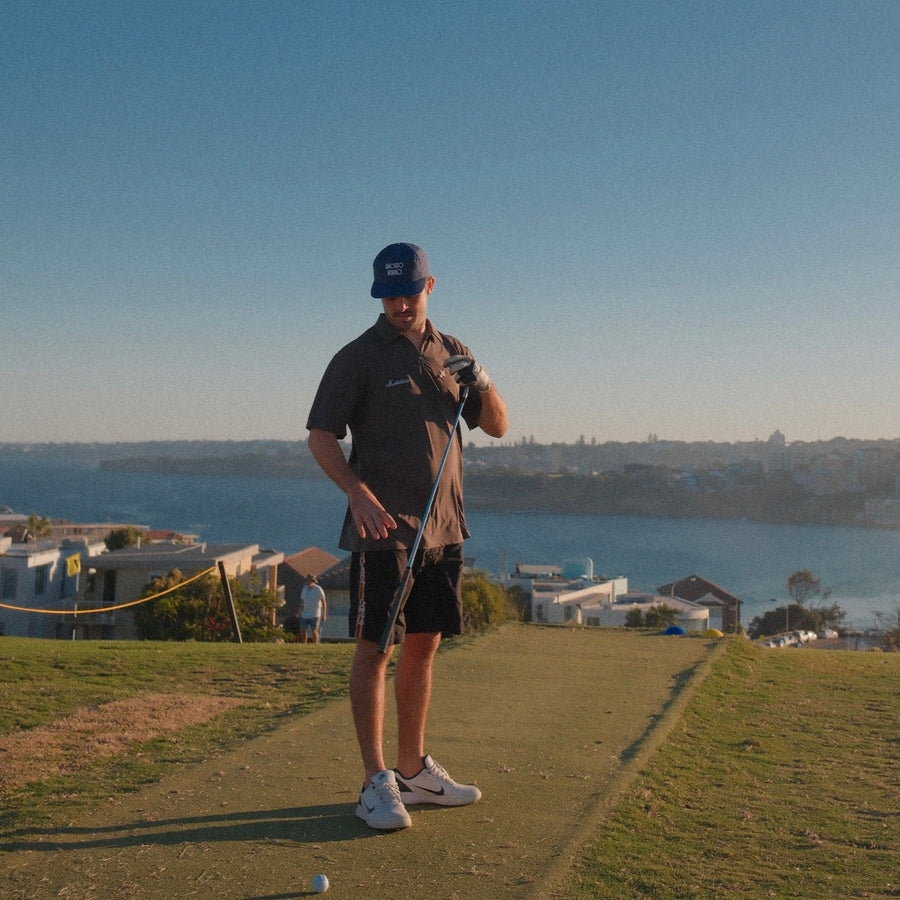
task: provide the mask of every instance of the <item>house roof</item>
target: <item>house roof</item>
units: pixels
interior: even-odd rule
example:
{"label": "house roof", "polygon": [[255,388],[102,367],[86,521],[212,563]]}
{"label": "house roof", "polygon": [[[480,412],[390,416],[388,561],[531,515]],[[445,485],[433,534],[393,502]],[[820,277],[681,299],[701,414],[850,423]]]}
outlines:
{"label": "house roof", "polygon": [[330,590],[349,590],[350,582],[350,566],[352,557],[348,555],[344,558],[340,560],[336,560],[333,565],[318,574],[318,580],[323,589]]}
{"label": "house roof", "polygon": [[316,547],[309,547],[290,556],[285,557],[283,565],[302,577],[311,574],[318,575],[338,561],[338,558]]}
{"label": "house roof", "polygon": [[152,529],[145,532],[146,539],[152,542],[182,543],[188,544],[198,541],[199,535],[191,533],[184,533],[172,530],[156,529]]}
{"label": "house roof", "polygon": [[306,576],[311,574],[316,576],[324,590],[331,586],[323,581],[323,573],[338,562],[338,558],[316,547],[310,547],[286,558],[278,567],[277,581],[284,589],[285,600],[289,602],[299,600]]}
{"label": "house roof", "polygon": [[90,558],[90,568],[107,570],[112,569],[140,569],[169,570],[177,568],[182,571],[200,571],[214,565],[219,561],[235,555],[242,556],[258,557],[261,549],[255,544],[246,545],[238,544],[213,544],[202,543],[189,545],[159,544],[150,544],[139,547],[124,548]]}
{"label": "house roof", "polygon": [[517,562],[515,566],[515,575],[537,578],[557,576],[561,576],[562,570],[562,566],[558,565],[538,564],[526,564]]}
{"label": "house roof", "polygon": [[738,607],[741,603],[740,599],[723,588],[695,574],[693,574],[657,588],[660,594],[695,602],[705,599],[708,604],[710,596],[731,607]]}

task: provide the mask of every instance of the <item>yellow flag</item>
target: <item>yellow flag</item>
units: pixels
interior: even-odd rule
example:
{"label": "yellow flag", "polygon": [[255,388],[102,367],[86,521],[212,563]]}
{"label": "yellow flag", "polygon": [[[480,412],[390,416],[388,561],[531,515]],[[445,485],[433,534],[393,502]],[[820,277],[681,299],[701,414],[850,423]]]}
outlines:
{"label": "yellow flag", "polygon": [[79,574],[81,570],[80,554],[75,554],[75,555],[68,557],[66,561],[66,574],[70,577]]}

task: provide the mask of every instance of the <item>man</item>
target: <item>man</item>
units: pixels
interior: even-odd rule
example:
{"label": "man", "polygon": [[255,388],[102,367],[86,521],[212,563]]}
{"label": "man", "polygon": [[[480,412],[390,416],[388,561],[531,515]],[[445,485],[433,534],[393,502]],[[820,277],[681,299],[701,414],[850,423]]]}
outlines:
{"label": "man", "polygon": [[[427,301],[435,286],[424,250],[410,243],[389,244],[375,259],[371,295],[381,300],[383,312],[373,326],[338,352],[327,367],[308,418],[309,447],[324,471],[345,493],[349,502],[339,546],[352,552],[350,628],[357,640],[350,680],[351,704],[366,777],[355,813],[374,829],[392,830],[412,824],[404,806],[430,802],[454,807],[477,801],[482,795],[476,786],[456,783],[425,751],[426,722],[431,693],[433,660],[442,637],[462,633],[461,573],[463,540],[468,536],[462,501],[462,437],[450,434],[463,383],[471,387],[462,413],[466,424],[499,438],[507,431],[507,407],[485,372],[459,340],[436,331],[427,316]],[[395,770],[386,768],[383,749],[386,671],[391,652],[382,654],[378,646],[392,600],[404,570],[448,440],[450,449],[415,563],[413,588],[392,639],[403,646],[394,677],[398,719],[398,756]],[[348,462],[338,442],[350,429],[353,447]]]}
{"label": "man", "polygon": [[327,619],[327,603],[324,591],[318,583],[315,575],[307,574],[305,584],[301,591],[300,614],[300,643],[320,643],[320,625],[324,624]]}

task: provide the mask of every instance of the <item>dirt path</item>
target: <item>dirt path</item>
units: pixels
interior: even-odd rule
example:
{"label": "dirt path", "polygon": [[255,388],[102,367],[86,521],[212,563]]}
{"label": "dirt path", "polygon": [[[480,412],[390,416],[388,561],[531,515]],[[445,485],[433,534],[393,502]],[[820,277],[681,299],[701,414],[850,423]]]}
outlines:
{"label": "dirt path", "polygon": [[481,898],[549,897],[590,828],[676,717],[678,706],[710,661],[713,642],[595,630],[546,629],[520,626],[507,628],[438,657],[428,749],[457,777],[477,781],[485,794],[480,804],[460,809],[414,808],[412,829],[392,834],[372,833],[353,814],[361,775],[348,701],[334,702],[232,752],[182,772],[142,792],[121,798],[62,830],[26,832],[2,849],[2,895],[10,900],[54,898],[217,898],[221,900],[274,900],[310,896],[312,875],[324,871],[332,882],[328,897]]}

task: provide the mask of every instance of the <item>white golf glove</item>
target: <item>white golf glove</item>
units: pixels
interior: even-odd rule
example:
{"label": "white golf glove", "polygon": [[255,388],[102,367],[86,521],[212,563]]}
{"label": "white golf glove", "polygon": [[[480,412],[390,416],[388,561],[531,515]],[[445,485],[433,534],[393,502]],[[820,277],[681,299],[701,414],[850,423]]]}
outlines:
{"label": "white golf glove", "polygon": [[473,386],[481,393],[491,390],[491,381],[486,369],[475,361],[472,357],[461,355],[453,355],[445,361],[445,367],[455,378],[458,384]]}

